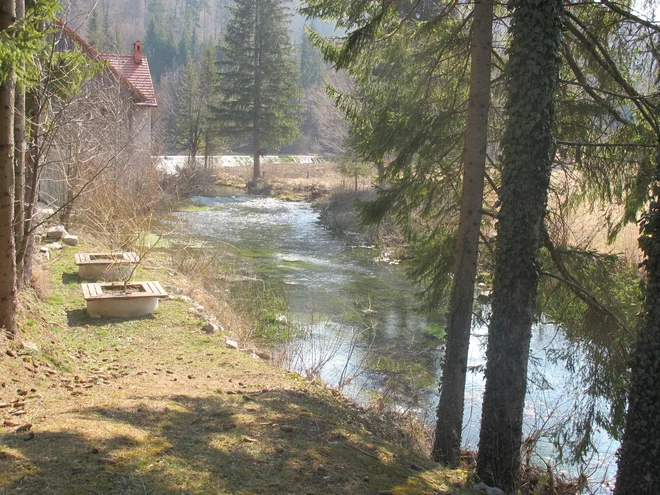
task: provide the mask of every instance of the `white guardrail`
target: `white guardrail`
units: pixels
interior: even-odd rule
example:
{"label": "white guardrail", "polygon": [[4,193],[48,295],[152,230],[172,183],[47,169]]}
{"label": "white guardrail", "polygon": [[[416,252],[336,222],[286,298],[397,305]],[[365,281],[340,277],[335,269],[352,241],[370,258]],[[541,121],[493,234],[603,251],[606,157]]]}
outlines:
{"label": "white guardrail", "polygon": [[[261,163],[291,163],[302,164],[319,163],[328,161],[329,157],[317,155],[266,155],[261,157]],[[212,166],[225,167],[240,167],[244,166],[248,167],[252,165],[253,159],[251,155],[221,155],[210,157]],[[188,155],[168,155],[152,157],[158,160],[158,167],[164,172],[168,174],[174,174],[186,164],[188,159]],[[204,156],[198,156],[195,161],[200,165],[204,166]]]}

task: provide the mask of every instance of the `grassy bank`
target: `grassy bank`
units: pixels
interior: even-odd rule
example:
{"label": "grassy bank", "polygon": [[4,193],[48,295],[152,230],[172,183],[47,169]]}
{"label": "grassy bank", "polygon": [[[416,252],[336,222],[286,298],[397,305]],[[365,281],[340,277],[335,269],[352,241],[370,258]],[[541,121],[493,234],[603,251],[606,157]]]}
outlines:
{"label": "grassy bank", "polygon": [[[392,426],[354,406],[316,383],[311,383],[238,350],[228,348],[223,334],[206,335],[200,330],[204,320],[184,294],[163,302],[155,315],[136,319],[88,319],[73,260],[74,248],[67,248],[53,257],[41,277],[41,299],[35,292],[24,296],[20,307],[20,334],[15,342],[2,341],[0,407],[0,491],[34,494],[124,493],[192,493],[393,494],[472,493],[465,485],[468,475],[464,470],[448,471],[403,449]],[[140,270],[136,280],[158,279],[165,285],[186,286],[158,254]]]}
{"label": "grassy bank", "polygon": [[[324,162],[320,163],[301,164],[293,163],[265,163],[261,165],[265,181],[272,185],[272,196],[289,201],[315,201],[321,198],[329,196],[334,191],[350,189],[354,180],[341,175],[338,170],[336,162]],[[252,165],[240,167],[216,167],[215,172],[218,184],[234,187],[244,188],[252,177]],[[362,189],[370,188],[371,178],[360,179],[359,184]]]}

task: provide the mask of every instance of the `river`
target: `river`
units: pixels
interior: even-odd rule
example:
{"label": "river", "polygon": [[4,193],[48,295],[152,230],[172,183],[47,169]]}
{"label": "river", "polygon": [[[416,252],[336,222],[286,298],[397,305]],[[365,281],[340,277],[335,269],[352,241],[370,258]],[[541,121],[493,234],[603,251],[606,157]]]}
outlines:
{"label": "river", "polygon": [[[308,203],[289,203],[270,198],[256,197],[228,189],[216,198],[193,198],[205,210],[177,213],[190,233],[199,238],[233,244],[247,274],[256,273],[268,280],[285,299],[288,308],[285,317],[302,330],[294,341],[283,349],[286,366],[299,372],[318,376],[361,404],[413,411],[431,424],[438,399],[438,383],[443,355],[442,341],[435,335],[443,322],[439,316],[420,311],[416,288],[406,279],[403,268],[394,262],[374,262],[379,252],[368,246],[355,247],[347,237],[327,230],[319,223],[317,214]],[[525,414],[525,433],[566,420],[574,405],[568,385],[571,377],[563,367],[547,359],[547,351],[565,345],[561,331],[548,323],[535,326],[531,347],[530,370],[535,378],[529,391]],[[471,338],[465,408],[463,440],[466,447],[473,448],[477,446],[484,379],[486,325],[476,321]],[[593,479],[611,479],[614,473],[613,455],[619,445],[603,432],[597,432],[595,441],[598,451],[587,467]],[[536,450],[546,462],[552,462],[555,451],[551,443],[541,440]],[[564,467],[569,472],[575,472],[576,467]],[[606,493],[608,488],[602,487],[597,493]]]}

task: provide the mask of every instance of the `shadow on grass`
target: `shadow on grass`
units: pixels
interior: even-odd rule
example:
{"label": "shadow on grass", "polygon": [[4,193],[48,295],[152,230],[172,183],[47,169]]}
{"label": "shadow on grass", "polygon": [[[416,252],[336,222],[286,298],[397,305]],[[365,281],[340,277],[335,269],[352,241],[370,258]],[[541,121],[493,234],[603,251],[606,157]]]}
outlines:
{"label": "shadow on grass", "polygon": [[[59,493],[139,493],[162,494],[198,493],[219,494],[229,493],[300,494],[373,494],[385,489],[407,494],[451,493],[430,485],[424,477],[410,467],[411,463],[404,455],[394,455],[369,437],[355,417],[327,400],[298,392],[272,391],[261,393],[194,397],[178,395],[139,397],[115,407],[92,407],[81,411],[59,431],[36,432],[33,440],[27,442],[18,434],[0,435],[0,472],[10,473],[0,485],[9,491],[20,489],[24,494]],[[429,461],[414,459],[415,463],[435,469]],[[290,425],[282,430],[278,425]]]}
{"label": "shadow on grass", "polygon": [[82,283],[82,279],[80,279],[77,273],[69,273],[66,272],[62,273],[62,282],[64,285],[77,284]]}
{"label": "shadow on grass", "polygon": [[147,315],[138,317],[126,318],[91,318],[87,313],[87,309],[73,309],[66,311],[67,317],[67,323],[70,328],[74,328],[88,326],[101,327],[114,324],[127,322],[155,320],[155,315]]}

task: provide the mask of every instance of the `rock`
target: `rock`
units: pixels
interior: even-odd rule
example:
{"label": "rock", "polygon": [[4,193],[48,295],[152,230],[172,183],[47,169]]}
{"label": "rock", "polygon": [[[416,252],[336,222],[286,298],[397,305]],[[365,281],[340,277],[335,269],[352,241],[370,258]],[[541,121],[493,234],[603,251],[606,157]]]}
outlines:
{"label": "rock", "polygon": [[30,423],[29,423],[16,428],[15,432],[17,433],[21,433],[29,431],[32,427],[33,425]]}
{"label": "rock", "polygon": [[277,322],[284,325],[288,325],[288,320],[286,316],[284,315],[279,315],[275,318]]}
{"label": "rock", "polygon": [[227,347],[237,350],[241,349],[238,343],[239,342],[229,339],[225,339],[225,344],[226,342]]}
{"label": "rock", "polygon": [[55,243],[48,243],[46,247],[51,250],[61,250],[63,247],[61,243],[57,242]]}
{"label": "rock", "polygon": [[180,295],[184,293],[183,289],[177,286],[171,285],[166,285],[165,288],[168,292],[173,294]]}
{"label": "rock", "polygon": [[48,229],[46,235],[47,239],[52,240],[59,240],[63,238],[63,236],[67,234],[67,233],[64,226],[60,225],[59,226],[55,226]]}
{"label": "rock", "polygon": [[220,327],[217,325],[211,322],[207,322],[202,328],[202,332],[203,332],[210,335],[215,333],[219,331]]}
{"label": "rock", "polygon": [[499,488],[495,487],[491,487],[486,484],[482,482],[474,486],[475,489],[480,490],[486,492],[487,495],[507,495],[504,491]]}
{"label": "rock", "polygon": [[35,343],[27,341],[22,341],[21,344],[23,348],[23,349],[35,351],[38,351],[38,347]]}
{"label": "rock", "polygon": [[78,236],[74,235],[66,234],[62,237],[62,242],[67,245],[72,246],[77,246],[78,242]]}
{"label": "rock", "polygon": [[55,214],[55,209],[50,207],[46,207],[42,208],[38,208],[35,213],[34,218],[35,223],[40,223],[46,220]]}
{"label": "rock", "polygon": [[189,304],[194,303],[193,299],[187,296],[183,295],[178,295],[177,298],[178,299]]}

